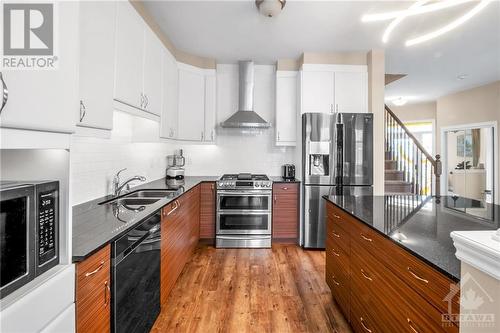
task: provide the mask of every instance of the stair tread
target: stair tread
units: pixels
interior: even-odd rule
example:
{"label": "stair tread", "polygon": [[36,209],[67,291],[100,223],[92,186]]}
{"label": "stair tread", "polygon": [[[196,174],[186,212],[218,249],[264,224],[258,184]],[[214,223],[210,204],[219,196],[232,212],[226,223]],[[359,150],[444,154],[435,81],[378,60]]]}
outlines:
{"label": "stair tread", "polygon": [[385,172],[388,173],[404,173],[404,171],[391,169],[386,169]]}
{"label": "stair tread", "polygon": [[401,180],[385,180],[385,183],[388,184],[394,184],[409,185],[413,183],[411,182]]}

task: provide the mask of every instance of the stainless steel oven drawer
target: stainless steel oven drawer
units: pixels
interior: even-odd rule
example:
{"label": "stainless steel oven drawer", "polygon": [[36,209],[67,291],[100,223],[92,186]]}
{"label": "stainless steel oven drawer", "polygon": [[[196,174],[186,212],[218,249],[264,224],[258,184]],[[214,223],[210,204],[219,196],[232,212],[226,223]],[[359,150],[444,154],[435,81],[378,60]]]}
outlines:
{"label": "stainless steel oven drawer", "polygon": [[271,236],[270,235],[266,236],[216,236],[216,247],[219,248],[271,248]]}

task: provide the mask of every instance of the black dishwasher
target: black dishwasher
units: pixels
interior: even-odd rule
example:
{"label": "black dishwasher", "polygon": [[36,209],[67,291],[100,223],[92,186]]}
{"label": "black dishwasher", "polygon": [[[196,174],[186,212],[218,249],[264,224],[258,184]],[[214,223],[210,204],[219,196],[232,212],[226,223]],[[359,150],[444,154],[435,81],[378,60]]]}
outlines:
{"label": "black dishwasher", "polygon": [[161,233],[160,229],[161,215],[159,210],[112,244],[112,284],[113,288],[112,297],[112,332],[118,333],[141,332],[149,332],[160,312],[160,259]]}

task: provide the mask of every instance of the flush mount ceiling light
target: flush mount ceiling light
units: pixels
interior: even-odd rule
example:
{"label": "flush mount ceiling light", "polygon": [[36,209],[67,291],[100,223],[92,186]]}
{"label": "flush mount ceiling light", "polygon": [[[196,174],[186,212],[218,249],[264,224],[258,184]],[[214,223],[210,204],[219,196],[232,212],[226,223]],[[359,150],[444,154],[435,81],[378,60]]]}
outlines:
{"label": "flush mount ceiling light", "polygon": [[408,100],[402,97],[398,97],[398,98],[391,100],[392,103],[397,106],[401,106],[405,105],[408,101]]}
{"label": "flush mount ceiling light", "polygon": [[286,3],[286,0],[256,0],[255,2],[258,9],[261,14],[267,17],[274,17],[280,14]]}
{"label": "flush mount ceiling light", "polygon": [[362,22],[368,22],[393,20],[386,29],[381,40],[386,44],[393,29],[408,17],[441,10],[469,2],[477,2],[477,5],[470,9],[467,13],[448,24],[436,30],[406,41],[405,46],[412,46],[424,42],[444,34],[458,27],[470,19],[477,14],[494,0],[483,0],[479,1],[463,0],[448,0],[435,3],[427,4],[431,0],[421,0],[414,3],[406,10],[395,11],[383,13],[363,15]]}

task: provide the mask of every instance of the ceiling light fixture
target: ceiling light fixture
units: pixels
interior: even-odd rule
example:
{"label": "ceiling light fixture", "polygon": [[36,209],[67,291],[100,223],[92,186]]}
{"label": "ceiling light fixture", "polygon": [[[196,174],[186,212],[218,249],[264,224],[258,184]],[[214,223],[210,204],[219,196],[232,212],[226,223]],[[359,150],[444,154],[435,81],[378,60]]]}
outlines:
{"label": "ceiling light fixture", "polygon": [[[383,43],[387,43],[391,33],[406,17],[437,11],[459,5],[464,3],[471,2],[471,0],[448,0],[435,3],[427,4],[430,0],[419,0],[411,5],[408,9],[404,10],[388,12],[388,13],[369,14],[362,17],[362,21],[365,22],[381,21],[393,19],[393,20],[387,27],[382,37]],[[424,42],[444,34],[458,27],[470,19],[477,14],[494,0],[480,0],[479,3],[462,16],[441,28],[426,34],[406,41],[404,45],[411,46]]]}
{"label": "ceiling light fixture", "polygon": [[274,17],[280,14],[286,3],[286,0],[256,0],[255,3],[258,9],[261,14],[267,17]]}
{"label": "ceiling light fixture", "polygon": [[402,97],[398,97],[398,98],[391,100],[392,103],[397,106],[401,106],[405,105],[408,101],[408,100]]}

